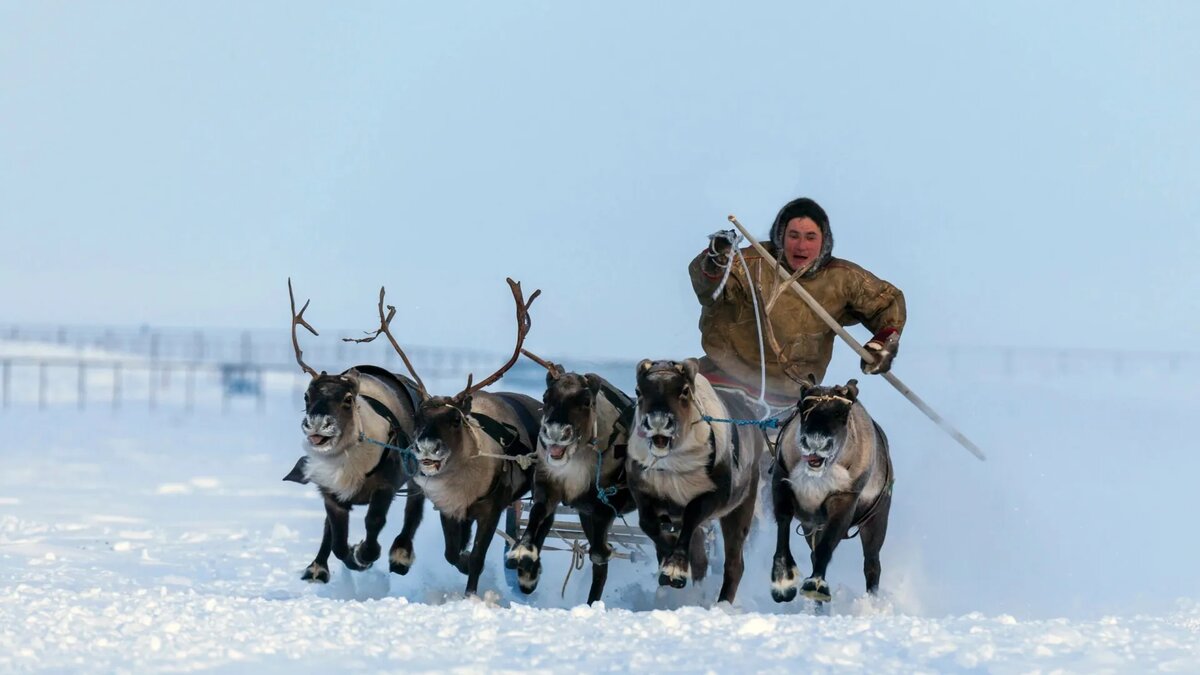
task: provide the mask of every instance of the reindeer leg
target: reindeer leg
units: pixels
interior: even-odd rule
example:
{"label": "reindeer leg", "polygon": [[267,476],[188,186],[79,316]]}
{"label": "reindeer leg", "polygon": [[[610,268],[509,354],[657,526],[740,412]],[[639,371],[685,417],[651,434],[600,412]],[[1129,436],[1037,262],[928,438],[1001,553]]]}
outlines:
{"label": "reindeer leg", "polygon": [[416,532],[423,518],[425,501],[424,493],[411,478],[408,483],[408,493],[405,505],[403,526],[401,532],[393,541],[389,554],[389,567],[391,572],[403,575],[409,571],[415,560],[415,554],[413,548],[413,541]]}
{"label": "reindeer leg", "polygon": [[365,518],[366,535],[363,541],[351,547],[350,554],[346,563],[349,568],[356,571],[363,571],[370,568],[379,557],[381,553],[378,537],[386,523],[386,516],[394,497],[394,492],[390,489],[381,489],[374,492],[371,496]]}
{"label": "reindeer leg", "polygon": [[663,532],[658,511],[644,498],[640,500],[634,500],[637,506],[639,525],[642,530],[651,540],[655,546],[657,561],[661,566],[669,554],[674,540]]}
{"label": "reindeer leg", "polygon": [[685,508],[678,538],[672,550],[660,567],[659,584],[679,589],[685,587],[690,576],[690,563],[689,554],[693,539],[702,524],[711,517],[721,499],[728,496],[720,491],[715,491],[700,495],[691,501]]}
{"label": "reindeer leg", "polygon": [[784,480],[787,475],[777,463],[773,472],[771,489],[774,515],[777,529],[777,543],[771,571],[771,596],[777,603],[790,602],[796,597],[799,586],[799,571],[790,549],[790,539],[795,512],[795,503],[793,494]]}
{"label": "reindeer leg", "polygon": [[465,575],[469,575],[469,563],[471,552],[467,547],[471,540],[472,530],[475,522],[469,518],[459,522],[459,532],[458,536],[461,547],[456,565],[460,572]]}
{"label": "reindeer leg", "polygon": [[322,542],[318,552],[312,563],[307,567],[302,575],[301,579],[306,581],[322,583],[327,583],[330,578],[330,572],[328,566],[328,560],[332,545],[330,518],[327,514],[324,523]]}
{"label": "reindeer leg", "polygon": [[689,551],[690,573],[692,581],[698,584],[706,578],[710,562],[707,548],[708,540],[705,527],[699,527],[692,537]]}
{"label": "reindeer leg", "polygon": [[506,505],[489,504],[488,509],[478,520],[474,543],[469,557],[468,578],[466,592],[468,596],[477,594],[478,584],[488,549]]}
{"label": "reindeer leg", "polygon": [[820,602],[827,602],[831,600],[829,585],[825,580],[826,571],[834,550],[847,533],[853,520],[857,495],[850,493],[838,493],[830,496],[825,501],[824,508],[828,518],[823,528],[816,534],[811,556],[813,570],[812,575],[801,584],[801,592],[810,599]]}
{"label": "reindeer leg", "polygon": [[348,539],[349,515],[350,509],[341,507],[331,496],[325,496],[325,502],[327,521],[330,525],[331,547],[333,555],[339,560],[345,563],[350,558]]}
{"label": "reindeer leg", "polygon": [[864,559],[864,573],[866,581],[866,589],[868,593],[875,594],[878,590],[881,572],[880,553],[886,534],[889,516],[891,499],[890,495],[883,495],[880,500],[875,512],[868,521],[860,526],[860,537],[863,549]]}
{"label": "reindeer leg", "polygon": [[610,528],[615,518],[615,512],[606,506],[590,514],[580,510],[579,516],[582,527],[589,546],[589,557],[592,564],[592,579],[587,602],[590,605],[599,600],[603,593],[608,574],[608,567],[613,551],[607,540]]}
{"label": "reindeer leg", "polygon": [[[460,521],[440,513],[445,543],[444,556],[447,562],[456,567],[460,572],[467,574],[464,562],[465,558],[466,536],[469,536],[470,521]],[[468,534],[464,537],[464,528]]]}
{"label": "reindeer leg", "polygon": [[717,601],[733,603],[744,572],[744,545],[749,532],[757,500],[757,479],[752,477],[749,492],[740,505],[720,520],[725,556],[723,582]]}
{"label": "reindeer leg", "polygon": [[535,488],[534,502],[531,508],[526,529],[519,541],[507,554],[505,562],[507,569],[518,569],[518,584],[521,591],[526,594],[532,593],[537,587],[541,570],[540,553],[554,522],[556,509],[559,503],[559,494],[547,486]]}

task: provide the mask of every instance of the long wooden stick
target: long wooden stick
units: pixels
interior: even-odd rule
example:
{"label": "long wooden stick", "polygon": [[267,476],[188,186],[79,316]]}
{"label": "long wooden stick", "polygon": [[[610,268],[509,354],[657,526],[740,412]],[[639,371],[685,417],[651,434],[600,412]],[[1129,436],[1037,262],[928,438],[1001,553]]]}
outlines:
{"label": "long wooden stick", "polygon": [[[790,283],[791,288],[797,292],[801,298],[817,315],[863,359],[870,363],[875,361],[875,356],[869,352],[851,335],[794,279],[787,272],[763,246],[742,226],[735,216],[731,215],[728,218],[746,239],[775,270],[782,279]],[[881,376],[943,430],[983,462],[987,458],[982,450],[937,413],[890,371]]]}

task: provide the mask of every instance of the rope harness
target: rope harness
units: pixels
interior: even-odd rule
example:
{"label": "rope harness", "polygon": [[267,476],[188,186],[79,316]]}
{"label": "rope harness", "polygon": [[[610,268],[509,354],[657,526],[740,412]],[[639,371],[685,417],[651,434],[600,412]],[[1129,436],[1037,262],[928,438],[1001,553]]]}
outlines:
{"label": "rope harness", "polygon": [[[769,414],[770,407],[766,400],[766,379],[765,346],[762,329],[762,318],[760,314],[756,291],[756,286],[751,277],[748,265],[738,245],[744,239],[741,235],[735,233],[731,246],[743,269],[751,295],[752,304],[755,315],[755,323],[758,340],[760,368],[760,384],[758,402],[764,412],[764,417]],[[721,281],[711,296],[715,301],[723,292],[733,267],[733,259],[729,256],[723,265],[717,261],[716,256],[709,256],[717,266],[723,267],[724,271]]]}

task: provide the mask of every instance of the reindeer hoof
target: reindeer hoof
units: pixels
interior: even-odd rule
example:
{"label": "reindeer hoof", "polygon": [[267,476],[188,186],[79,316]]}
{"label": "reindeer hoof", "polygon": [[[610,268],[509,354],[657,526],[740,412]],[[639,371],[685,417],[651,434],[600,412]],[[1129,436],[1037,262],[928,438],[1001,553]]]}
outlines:
{"label": "reindeer hoof", "polygon": [[660,586],[671,586],[672,588],[681,589],[685,587],[690,576],[689,565],[686,556],[673,554],[663,564],[660,568],[659,583]]}
{"label": "reindeer hoof", "polygon": [[831,601],[830,587],[824,579],[813,577],[805,579],[801,587],[801,591],[806,598],[820,602],[827,602]]}
{"label": "reindeer hoof", "polygon": [[395,548],[390,552],[389,559],[389,566],[390,572],[402,575],[406,575],[411,568],[415,559],[415,555],[411,550],[402,548]]}
{"label": "reindeer hoof", "polygon": [[457,564],[454,566],[464,575],[469,575],[469,571],[470,551],[463,551],[460,555]]}
{"label": "reindeer hoof", "polygon": [[773,566],[771,588],[772,599],[778,603],[789,602],[796,598],[799,587],[799,573],[795,565],[791,565],[784,561],[776,561]]}
{"label": "reindeer hoof", "polygon": [[507,569],[530,569],[533,564],[537,563],[539,556],[539,552],[538,547],[520,542],[506,554],[505,565]]}
{"label": "reindeer hoof", "polygon": [[361,543],[353,546],[346,557],[343,561],[350,570],[357,571],[364,571],[370,568],[379,557],[378,546],[375,547],[374,555],[370,555],[371,551],[364,551],[364,545]]}
{"label": "reindeer hoof", "polygon": [[518,568],[518,585],[523,594],[527,595],[532,593],[536,590],[540,577],[541,566],[539,560],[533,569]]}
{"label": "reindeer hoof", "polygon": [[301,577],[302,580],[317,583],[327,583],[330,579],[330,573],[327,567],[312,562],[305,570]]}

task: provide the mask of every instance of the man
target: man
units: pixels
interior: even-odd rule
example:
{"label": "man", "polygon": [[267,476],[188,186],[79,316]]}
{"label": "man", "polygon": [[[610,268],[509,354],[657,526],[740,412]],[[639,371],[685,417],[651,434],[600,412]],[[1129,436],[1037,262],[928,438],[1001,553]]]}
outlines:
{"label": "man", "polygon": [[[700,371],[716,386],[740,391],[753,401],[760,395],[760,357],[766,366],[765,400],[774,410],[793,405],[799,397],[801,380],[822,381],[831,358],[835,334],[801,298],[780,279],[772,264],[751,247],[741,250],[750,274],[750,280],[731,248],[738,237],[731,229],[710,234],[710,246],[691,262],[689,270],[693,286],[702,308],[700,326],[705,357],[700,359]],[[864,374],[887,373],[897,352],[899,339],[907,317],[903,292],[850,261],[832,257],[833,239],[826,213],[815,201],[802,197],[784,205],[772,226],[770,243],[763,246],[792,274],[803,269],[797,280],[842,326],[863,323],[874,335],[864,346],[877,358],[872,364],[860,363]],[[762,354],[750,286],[752,280],[762,322]],[[765,308],[778,291],[778,295],[768,316]]]}

